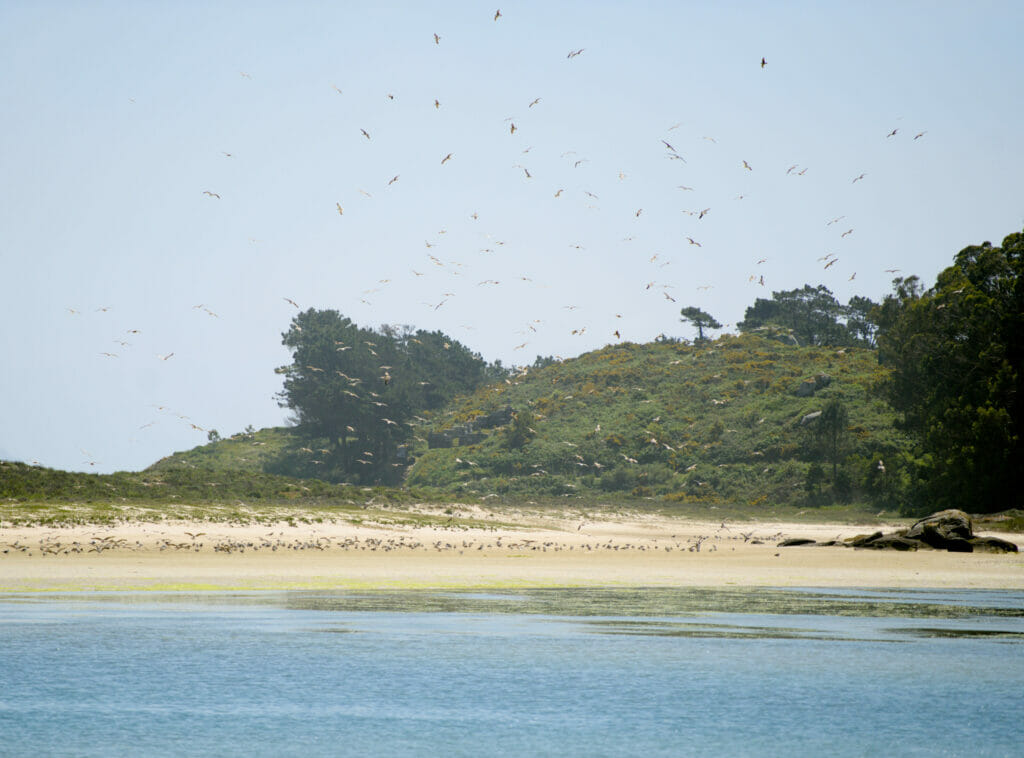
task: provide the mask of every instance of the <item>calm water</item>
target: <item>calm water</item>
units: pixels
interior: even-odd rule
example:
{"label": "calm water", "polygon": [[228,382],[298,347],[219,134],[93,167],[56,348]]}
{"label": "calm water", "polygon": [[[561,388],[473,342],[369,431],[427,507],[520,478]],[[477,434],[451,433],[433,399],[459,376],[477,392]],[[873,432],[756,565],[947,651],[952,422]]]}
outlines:
{"label": "calm water", "polygon": [[721,590],[549,590],[491,593],[139,593],[0,596],[0,755],[20,756],[533,755],[660,755],[1017,756],[1024,753],[1024,592]]}

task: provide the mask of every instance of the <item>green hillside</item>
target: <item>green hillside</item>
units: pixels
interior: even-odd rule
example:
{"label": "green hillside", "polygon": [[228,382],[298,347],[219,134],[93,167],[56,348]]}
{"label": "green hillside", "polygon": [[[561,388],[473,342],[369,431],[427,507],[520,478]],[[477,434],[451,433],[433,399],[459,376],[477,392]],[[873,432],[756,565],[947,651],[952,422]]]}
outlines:
{"label": "green hillside", "polygon": [[[419,438],[416,462],[407,476],[407,484],[481,496],[560,496],[612,494],[679,502],[789,505],[814,505],[851,500],[896,508],[897,502],[886,502],[899,485],[898,463],[907,442],[894,430],[894,413],[870,391],[880,371],[875,351],[861,348],[798,347],[750,333],[692,345],[669,342],[616,345],[526,373],[506,383],[483,388],[432,419],[427,432],[460,432],[460,425],[510,405],[517,417],[512,423],[480,432],[484,436],[474,445],[427,449],[425,435]],[[829,456],[823,453],[815,429],[820,419],[803,420],[837,399],[847,411],[834,482]],[[810,396],[798,396],[803,382],[816,389]]]}

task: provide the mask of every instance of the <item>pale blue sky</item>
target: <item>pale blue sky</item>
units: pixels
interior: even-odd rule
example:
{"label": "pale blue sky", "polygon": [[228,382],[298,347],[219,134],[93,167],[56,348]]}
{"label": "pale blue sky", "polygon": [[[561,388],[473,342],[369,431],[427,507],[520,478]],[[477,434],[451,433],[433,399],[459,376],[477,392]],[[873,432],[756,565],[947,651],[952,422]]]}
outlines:
{"label": "pale blue sky", "polygon": [[[731,325],[756,298],[807,284],[826,284],[844,303],[851,295],[884,296],[895,268],[930,282],[960,248],[1024,228],[1022,112],[1024,6],[1018,3],[519,2],[515,3],[0,2],[0,257],[3,279],[0,457],[90,471],[137,469],[206,440],[206,428],[227,433],[284,422],[274,368],[290,360],[279,339],[299,306],[337,309],[363,326],[397,323],[444,330],[491,360],[528,365],[538,354],[570,357],[617,340],[692,335],[677,319],[680,307],[695,304]],[[817,259],[830,253],[840,260],[826,271]]]}

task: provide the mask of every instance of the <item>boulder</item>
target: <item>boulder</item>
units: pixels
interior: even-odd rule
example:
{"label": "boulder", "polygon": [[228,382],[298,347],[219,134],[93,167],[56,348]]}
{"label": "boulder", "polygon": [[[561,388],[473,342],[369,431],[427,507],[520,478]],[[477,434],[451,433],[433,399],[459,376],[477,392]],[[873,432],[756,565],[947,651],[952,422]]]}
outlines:
{"label": "boulder", "polygon": [[944,549],[959,552],[971,552],[969,540],[973,537],[973,526],[970,516],[962,511],[954,509],[941,511],[919,520],[903,533],[903,537],[921,541],[937,549]]}
{"label": "boulder", "polygon": [[800,424],[805,425],[809,424],[822,415],[822,411],[817,411],[807,414],[801,418]]}
{"label": "boulder", "polygon": [[815,540],[807,538],[790,538],[782,541],[776,546],[781,547],[800,546],[807,545],[816,545],[817,543]]}
{"label": "boulder", "polygon": [[864,546],[873,549],[891,549],[903,551],[915,551],[921,547],[921,543],[915,540],[909,539],[898,534],[888,534],[872,541]]}
{"label": "boulder", "polygon": [[870,535],[858,535],[846,540],[847,544],[853,547],[864,547],[869,545],[870,543],[883,537],[883,534],[880,530]]}
{"label": "boulder", "polygon": [[795,395],[798,397],[808,397],[812,396],[816,390],[816,382],[812,379],[809,379],[802,381],[795,391]]}
{"label": "boulder", "polygon": [[1010,552],[1019,552],[1018,546],[1015,543],[995,537],[988,536],[986,537],[975,537],[970,540],[975,552],[991,552],[995,553]]}

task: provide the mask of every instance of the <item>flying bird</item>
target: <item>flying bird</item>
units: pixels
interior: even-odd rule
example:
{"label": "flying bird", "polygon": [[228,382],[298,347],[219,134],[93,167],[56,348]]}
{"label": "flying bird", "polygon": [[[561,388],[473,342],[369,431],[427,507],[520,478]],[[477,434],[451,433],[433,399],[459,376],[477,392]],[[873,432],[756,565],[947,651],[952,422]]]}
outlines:
{"label": "flying bird", "polygon": [[443,165],[452,158],[452,153],[448,153],[441,161],[441,165]]}
{"label": "flying bird", "polygon": [[922,132],[915,134],[912,140],[916,140],[923,136],[927,133],[926,131],[922,131]]}
{"label": "flying bird", "polygon": [[494,16],[494,21],[497,21],[502,15],[500,9],[497,9]]}
{"label": "flying bird", "polygon": [[438,109],[440,108],[440,103],[438,99],[435,99],[434,102],[435,108]]}
{"label": "flying bird", "polygon": [[203,194],[213,198],[219,199],[222,197],[218,194],[210,191],[203,191]]}
{"label": "flying bird", "polygon": [[896,135],[898,131],[898,128],[894,128],[891,132],[886,135],[888,139],[889,138],[892,137]]}
{"label": "flying bird", "polygon": [[841,238],[843,238],[847,236],[853,232],[853,229],[851,228],[841,234]]}
{"label": "flying bird", "polygon": [[336,201],[336,207],[339,214],[339,215],[343,215],[343,209],[339,202],[338,204]]}
{"label": "flying bird", "polygon": [[540,96],[531,102],[528,107],[532,108],[533,106],[537,104],[541,101],[541,100]]}
{"label": "flying bird", "polygon": [[761,63],[761,68],[763,69],[766,67],[767,63],[766,58],[762,56]]}
{"label": "flying bird", "polygon": [[369,140],[371,139],[370,135],[366,130],[361,128],[360,131],[365,138]]}
{"label": "flying bird", "polygon": [[861,173],[860,175],[853,179],[852,183],[856,183],[858,181],[862,179],[866,176],[866,173]]}
{"label": "flying bird", "polygon": [[744,167],[748,170],[752,171],[752,169],[748,162],[745,160],[743,160],[742,163]]}
{"label": "flying bird", "polygon": [[398,180],[399,176],[400,175],[395,175],[390,181],[389,179],[388,186],[389,186]]}
{"label": "flying bird", "polygon": [[435,44],[439,44],[441,37],[436,33],[433,34]]}
{"label": "flying bird", "polygon": [[285,297],[284,296],[284,300],[298,309],[299,305],[293,300],[289,298]]}
{"label": "flying bird", "polygon": [[581,54],[584,50],[583,48],[574,51],[570,51],[568,55],[567,56],[568,59],[571,59]]}
{"label": "flying bird", "polygon": [[701,243],[700,243],[696,241],[691,237],[686,237],[686,238],[691,245],[696,245],[694,246],[702,247]]}

